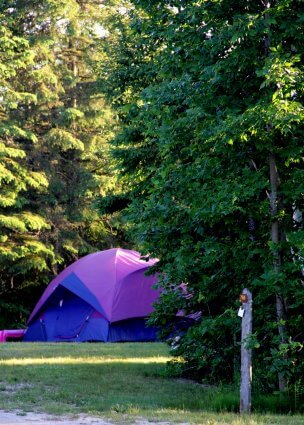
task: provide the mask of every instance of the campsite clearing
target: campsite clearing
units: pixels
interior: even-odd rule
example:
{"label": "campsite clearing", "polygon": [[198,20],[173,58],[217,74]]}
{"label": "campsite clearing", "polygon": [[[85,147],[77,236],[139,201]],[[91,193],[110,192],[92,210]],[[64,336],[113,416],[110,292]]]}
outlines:
{"label": "campsite clearing", "polygon": [[[157,343],[94,344],[84,343],[3,343],[0,348],[0,409],[9,412],[19,411],[20,423],[30,423],[32,412],[55,415],[67,423],[69,416],[91,417],[91,424],[110,421],[115,424],[147,424],[147,421],[172,423],[222,425],[226,424],[237,425],[250,424],[303,425],[303,416],[253,416],[242,419],[237,414],[220,412],[236,409],[238,401],[237,394],[183,380],[168,378],[166,374],[166,362],[170,359],[167,346]],[[34,414],[35,424],[38,418]],[[77,425],[76,418],[73,423]]]}

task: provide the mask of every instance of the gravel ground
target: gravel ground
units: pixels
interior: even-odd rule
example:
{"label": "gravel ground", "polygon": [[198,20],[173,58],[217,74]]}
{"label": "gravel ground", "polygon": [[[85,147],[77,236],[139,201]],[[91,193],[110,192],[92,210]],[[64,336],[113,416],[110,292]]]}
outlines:
{"label": "gravel ground", "polygon": [[[31,424],[38,425],[115,425],[115,423],[113,422],[106,421],[101,418],[81,415],[79,415],[76,417],[72,417],[64,416],[56,417],[48,415],[29,412],[25,414],[21,412],[7,412],[0,409],[0,425],[27,425]],[[154,423],[143,420],[136,420],[133,425],[171,425],[167,422],[162,422]]]}

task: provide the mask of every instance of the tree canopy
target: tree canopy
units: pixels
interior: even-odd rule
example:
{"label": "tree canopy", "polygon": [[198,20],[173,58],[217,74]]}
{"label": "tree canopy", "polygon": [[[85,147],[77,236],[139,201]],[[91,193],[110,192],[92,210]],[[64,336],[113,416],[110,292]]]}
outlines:
{"label": "tree canopy", "polygon": [[[239,333],[240,322],[236,314],[239,294],[245,286],[252,290],[254,298],[254,336],[250,344],[255,347],[255,367],[264,387],[275,388],[278,374],[281,389],[301,376],[303,365],[301,358],[303,336],[301,324],[303,313],[302,293],[303,245],[302,211],[303,207],[303,101],[302,90],[303,68],[303,15],[300,1],[236,2],[221,0],[216,2],[196,1],[133,1],[134,8],[130,14],[131,34],[128,39],[129,61],[118,64],[118,69],[127,74],[129,83],[121,88],[119,109],[124,121],[124,130],[114,141],[114,152],[120,162],[121,173],[129,183],[129,195],[132,201],[126,212],[134,239],[144,253],[159,258],[158,268],[167,278],[160,284],[166,289],[151,322],[171,331],[177,310],[183,309],[187,313],[202,312],[201,318],[183,337],[175,353],[186,358],[185,373],[209,380],[232,380],[238,371]],[[185,298],[174,288],[182,282],[187,283],[189,296]],[[121,87],[117,78],[116,86]]]}

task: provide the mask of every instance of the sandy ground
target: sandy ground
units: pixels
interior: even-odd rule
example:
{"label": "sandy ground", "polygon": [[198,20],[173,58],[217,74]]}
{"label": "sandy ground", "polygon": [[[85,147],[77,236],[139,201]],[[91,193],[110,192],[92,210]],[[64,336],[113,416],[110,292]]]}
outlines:
{"label": "sandy ground", "polygon": [[[27,425],[31,424],[38,425],[115,425],[115,422],[106,421],[100,418],[88,416],[80,415],[76,417],[72,417],[64,416],[56,417],[48,415],[28,412],[25,414],[21,412],[7,412],[0,409],[0,425]],[[143,420],[136,420],[133,425],[171,425],[167,422],[162,422],[154,423]]]}
{"label": "sandy ground", "polygon": [[95,425],[110,425],[110,422],[107,422],[98,418],[88,417],[84,416],[70,417],[56,417],[44,414],[40,414],[28,412],[27,414],[16,412],[10,412],[0,411],[0,425],[27,425],[31,424],[40,425],[52,425],[50,424],[58,425],[86,425],[90,424]]}

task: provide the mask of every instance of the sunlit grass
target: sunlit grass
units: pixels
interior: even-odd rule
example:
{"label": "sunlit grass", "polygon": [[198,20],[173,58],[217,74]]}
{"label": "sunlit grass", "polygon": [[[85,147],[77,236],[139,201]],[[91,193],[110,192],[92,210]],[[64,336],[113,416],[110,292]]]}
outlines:
{"label": "sunlit grass", "polygon": [[158,357],[147,357],[141,358],[137,357],[133,358],[119,358],[85,357],[58,357],[36,358],[14,358],[10,359],[0,360],[0,365],[15,366],[38,365],[42,365],[47,364],[51,365],[60,364],[64,365],[91,364],[108,364],[112,363],[125,364],[149,364],[153,363],[160,364],[166,364],[172,357]]}
{"label": "sunlit grass", "polygon": [[151,420],[200,425],[304,425],[303,416],[294,416],[254,415],[242,418],[232,411],[237,411],[239,400],[237,391],[224,388],[206,387],[190,381],[169,378],[166,373],[166,363],[170,358],[167,345],[155,343],[108,344],[40,343],[0,343],[0,409],[28,411],[37,411],[55,414],[87,414],[111,418],[116,423],[129,424],[141,417]]}

